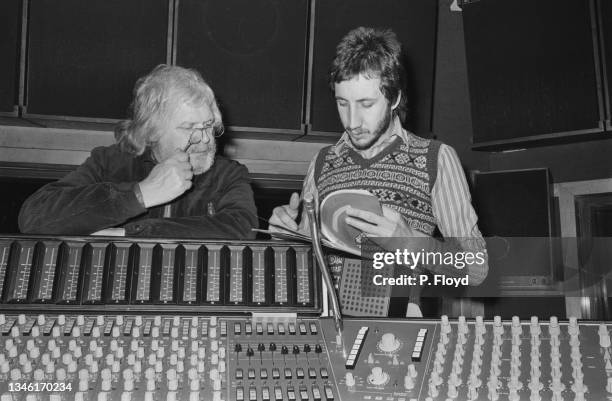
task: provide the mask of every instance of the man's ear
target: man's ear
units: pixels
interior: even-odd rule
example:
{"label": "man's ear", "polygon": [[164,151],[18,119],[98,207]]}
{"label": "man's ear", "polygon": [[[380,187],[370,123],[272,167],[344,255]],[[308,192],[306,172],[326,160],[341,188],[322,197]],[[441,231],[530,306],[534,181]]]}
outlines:
{"label": "man's ear", "polygon": [[391,109],[394,110],[397,108],[401,100],[402,94],[401,90],[399,90],[398,93],[397,98],[394,104]]}

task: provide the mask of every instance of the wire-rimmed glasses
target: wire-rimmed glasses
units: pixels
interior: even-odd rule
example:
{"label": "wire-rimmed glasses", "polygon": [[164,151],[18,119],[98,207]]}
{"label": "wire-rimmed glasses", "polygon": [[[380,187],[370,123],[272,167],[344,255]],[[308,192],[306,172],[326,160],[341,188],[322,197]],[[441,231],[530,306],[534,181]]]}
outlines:
{"label": "wire-rimmed glasses", "polygon": [[181,130],[189,133],[189,138],[187,148],[198,143],[202,142],[204,135],[208,135],[212,134],[214,138],[218,138],[222,136],[225,130],[221,129],[216,129],[214,121],[212,121],[205,123],[203,127],[177,127]]}

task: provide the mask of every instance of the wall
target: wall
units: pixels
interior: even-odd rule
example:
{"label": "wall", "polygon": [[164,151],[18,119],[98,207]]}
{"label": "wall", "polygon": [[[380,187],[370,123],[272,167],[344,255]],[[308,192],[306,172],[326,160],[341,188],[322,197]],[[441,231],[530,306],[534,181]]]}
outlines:
{"label": "wall", "polygon": [[[454,147],[457,151],[466,170],[497,170],[547,167],[551,169],[554,182],[577,181],[612,177],[612,139],[542,147],[506,153],[475,152],[471,150],[471,115],[461,12],[450,12],[450,0],[439,0],[438,30],[433,113],[433,131],[436,138]],[[13,127],[0,124],[0,161],[35,163],[68,164],[80,164],[87,156],[91,147],[113,143],[111,132],[28,127]],[[326,143],[241,139],[231,141],[225,152],[247,165],[252,173],[269,174],[304,175],[311,157]]]}

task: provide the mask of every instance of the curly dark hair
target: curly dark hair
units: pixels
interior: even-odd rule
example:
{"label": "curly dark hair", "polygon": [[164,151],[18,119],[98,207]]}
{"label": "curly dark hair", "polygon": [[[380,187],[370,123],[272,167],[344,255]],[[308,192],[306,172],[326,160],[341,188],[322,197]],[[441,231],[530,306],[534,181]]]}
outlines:
{"label": "curly dark hair", "polygon": [[336,49],[336,54],[331,66],[329,76],[329,84],[333,93],[335,84],[352,78],[361,74],[369,78],[381,78],[380,90],[391,105],[397,101],[397,97],[401,95],[399,104],[395,111],[403,122],[406,116],[407,104],[405,91],[406,81],[405,71],[402,61],[402,46],[393,30],[367,27],[359,27],[352,30],[342,38]]}

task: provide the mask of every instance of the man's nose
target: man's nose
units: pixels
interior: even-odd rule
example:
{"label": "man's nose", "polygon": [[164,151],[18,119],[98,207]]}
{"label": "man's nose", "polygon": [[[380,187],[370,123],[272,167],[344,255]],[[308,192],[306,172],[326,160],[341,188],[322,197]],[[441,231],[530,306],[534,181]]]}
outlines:
{"label": "man's nose", "polygon": [[358,110],[354,107],[350,107],[348,110],[348,129],[353,130],[361,127],[362,121],[361,116]]}
{"label": "man's nose", "polygon": [[204,129],[202,131],[201,129],[202,139],[202,143],[206,144],[210,142],[211,141],[211,137],[213,134],[212,130]]}

